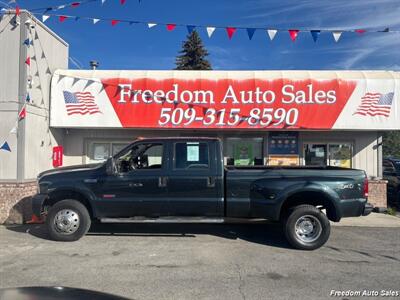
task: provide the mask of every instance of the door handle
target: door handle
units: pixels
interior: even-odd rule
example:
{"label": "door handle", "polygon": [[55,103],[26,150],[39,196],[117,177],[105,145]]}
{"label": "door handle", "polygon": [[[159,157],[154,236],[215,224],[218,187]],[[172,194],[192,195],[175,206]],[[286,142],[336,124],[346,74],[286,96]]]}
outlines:
{"label": "door handle", "polygon": [[161,187],[166,187],[167,185],[167,177],[161,176],[160,178],[159,176],[158,182],[158,186]]}
{"label": "door handle", "polygon": [[129,186],[132,187],[142,187],[143,185],[143,183],[130,183]]}
{"label": "door handle", "polygon": [[207,178],[207,187],[215,187],[215,177],[210,176],[208,177]]}

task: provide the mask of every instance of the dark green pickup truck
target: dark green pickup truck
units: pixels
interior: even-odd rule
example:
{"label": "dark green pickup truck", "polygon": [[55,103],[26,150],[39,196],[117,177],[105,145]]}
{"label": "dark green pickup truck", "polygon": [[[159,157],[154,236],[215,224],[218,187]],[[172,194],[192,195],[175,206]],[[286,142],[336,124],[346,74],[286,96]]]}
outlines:
{"label": "dark green pickup truck", "polygon": [[365,172],[360,170],[331,167],[224,167],[221,142],[215,138],[153,138],[149,139],[139,139],[102,164],[59,168],[41,173],[38,177],[39,192],[33,199],[33,212],[39,217],[45,217],[51,239],[65,241],[72,241],[81,238],[89,229],[92,220],[98,220],[102,222],[222,222],[234,219],[266,219],[274,221],[282,221],[287,239],[296,248],[309,250],[318,248],[328,240],[330,232],[329,220],[337,222],[343,217],[367,215],[372,211],[372,206],[367,203],[368,183]]}

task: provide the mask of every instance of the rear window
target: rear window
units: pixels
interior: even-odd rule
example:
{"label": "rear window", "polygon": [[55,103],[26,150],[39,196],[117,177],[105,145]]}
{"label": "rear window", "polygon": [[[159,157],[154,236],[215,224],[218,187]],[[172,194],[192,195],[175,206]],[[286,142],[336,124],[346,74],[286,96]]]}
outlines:
{"label": "rear window", "polygon": [[174,166],[175,169],[205,169],[209,168],[209,150],[208,143],[196,142],[180,142],[175,144],[174,151],[175,155]]}

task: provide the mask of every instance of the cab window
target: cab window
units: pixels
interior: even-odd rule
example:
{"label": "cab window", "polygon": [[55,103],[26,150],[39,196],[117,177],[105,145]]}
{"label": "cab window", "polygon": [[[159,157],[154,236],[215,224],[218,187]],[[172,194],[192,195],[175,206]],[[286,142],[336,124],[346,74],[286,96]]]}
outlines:
{"label": "cab window", "polygon": [[129,172],[134,170],[153,169],[161,169],[163,162],[163,144],[157,143],[142,143],[140,144],[136,144],[126,153],[116,159],[116,164],[117,168],[120,173],[124,173]]}

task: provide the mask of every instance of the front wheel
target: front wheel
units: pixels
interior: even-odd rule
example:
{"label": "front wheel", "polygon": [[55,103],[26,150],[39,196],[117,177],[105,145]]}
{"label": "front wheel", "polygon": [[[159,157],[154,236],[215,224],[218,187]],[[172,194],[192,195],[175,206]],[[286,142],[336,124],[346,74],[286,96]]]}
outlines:
{"label": "front wheel", "polygon": [[295,248],[303,250],[314,250],[324,245],[327,241],[330,235],[330,224],[326,215],[317,208],[311,205],[301,205],[291,209],[284,224],[285,235],[289,243]]}
{"label": "front wheel", "polygon": [[50,209],[46,219],[47,228],[51,239],[58,241],[75,241],[79,239],[88,232],[91,224],[90,216],[86,207],[81,203],[75,200],[69,199],[55,203]]}

